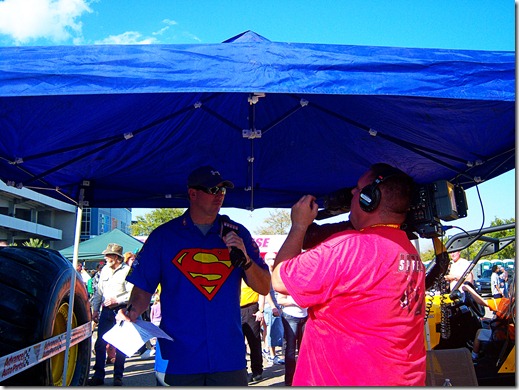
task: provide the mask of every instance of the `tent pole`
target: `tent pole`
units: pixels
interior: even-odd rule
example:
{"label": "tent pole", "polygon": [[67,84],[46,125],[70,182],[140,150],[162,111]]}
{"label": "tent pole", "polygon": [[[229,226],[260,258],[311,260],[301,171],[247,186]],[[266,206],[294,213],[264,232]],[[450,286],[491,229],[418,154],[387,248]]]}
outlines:
{"label": "tent pole", "polygon": [[[69,306],[67,324],[67,328],[66,345],[64,361],[62,381],[62,386],[67,386],[66,379],[67,379],[68,363],[70,345],[72,328],[72,319],[74,308],[75,287],[77,272],[72,272],[71,281],[69,301]],[[75,235],[74,241],[73,262],[74,271],[76,271],[78,262],[79,243],[80,239],[82,218],[83,202],[81,199],[77,208]]]}
{"label": "tent pole", "polygon": [[258,97],[254,94],[250,94],[248,98],[249,106],[248,114],[249,124],[250,153],[247,159],[248,163],[248,170],[250,182],[249,188],[251,193],[250,202],[250,210],[253,211],[254,209],[254,141],[256,132],[255,123],[255,105],[258,101]]}

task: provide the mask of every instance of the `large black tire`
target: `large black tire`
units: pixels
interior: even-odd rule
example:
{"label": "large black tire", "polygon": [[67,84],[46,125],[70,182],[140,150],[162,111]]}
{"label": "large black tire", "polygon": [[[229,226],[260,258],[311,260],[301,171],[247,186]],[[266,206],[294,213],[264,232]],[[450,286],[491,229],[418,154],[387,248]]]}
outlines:
{"label": "large black tire", "polygon": [[[0,252],[0,356],[4,356],[65,332],[67,327],[71,276],[77,273],[74,297],[73,328],[91,322],[91,314],[86,287],[70,262],[55,251],[47,249],[20,247],[1,247]],[[2,386],[17,385],[40,385],[45,386],[62,385],[65,351],[1,382]],[[87,338],[69,349],[69,354],[66,385],[86,385],[90,366],[91,338]]]}

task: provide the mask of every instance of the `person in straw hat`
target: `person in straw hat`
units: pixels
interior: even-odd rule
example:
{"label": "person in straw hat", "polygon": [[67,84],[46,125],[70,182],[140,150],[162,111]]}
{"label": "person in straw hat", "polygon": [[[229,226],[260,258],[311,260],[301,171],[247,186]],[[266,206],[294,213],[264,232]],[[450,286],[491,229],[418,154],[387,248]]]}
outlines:
{"label": "person in straw hat", "polygon": [[[94,386],[104,385],[106,357],[106,348],[107,342],[103,339],[103,335],[111,329],[116,323],[115,317],[118,310],[122,308],[126,308],[133,285],[125,280],[131,269],[124,261],[123,248],[121,245],[111,242],[103,252],[106,265],[102,268],[97,288],[92,300],[92,305],[93,313],[92,317],[93,321],[98,323],[98,332],[95,347],[96,360],[93,368],[95,373],[89,380],[87,385]],[[126,355],[117,349],[114,365],[114,380],[113,385],[118,386],[123,386],[122,380]]]}

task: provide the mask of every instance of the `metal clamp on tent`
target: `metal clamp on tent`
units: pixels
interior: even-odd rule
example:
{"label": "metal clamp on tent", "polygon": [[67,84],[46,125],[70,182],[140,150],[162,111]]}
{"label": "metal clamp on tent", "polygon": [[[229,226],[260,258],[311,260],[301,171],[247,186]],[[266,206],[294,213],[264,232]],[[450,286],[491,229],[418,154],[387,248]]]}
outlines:
{"label": "metal clamp on tent", "polygon": [[244,129],[243,131],[242,129],[242,134],[243,138],[250,139],[250,140],[258,138],[261,138],[262,135],[262,131],[257,129],[253,129],[247,130],[249,129]]}
{"label": "metal clamp on tent", "polygon": [[249,95],[248,100],[249,104],[251,105],[255,104],[260,100],[258,99],[266,96],[265,93],[259,93],[255,92],[255,93]]}
{"label": "metal clamp on tent", "polygon": [[17,183],[14,181],[9,181],[11,180],[7,181],[6,180],[6,185],[9,186],[14,187],[18,189],[22,189],[23,187],[23,183],[19,182],[21,183]]}
{"label": "metal clamp on tent", "polygon": [[9,164],[14,165],[18,165],[23,164],[24,161],[23,158],[17,158],[13,161],[10,161]]}
{"label": "metal clamp on tent", "polygon": [[82,209],[84,207],[90,207],[89,199],[91,198],[91,192],[92,190],[91,185],[91,181],[89,180],[82,180],[81,183],[79,190],[78,207]]}
{"label": "metal clamp on tent", "polygon": [[475,166],[478,166],[483,164],[483,161],[481,160],[476,160],[474,161],[467,161],[467,167],[471,168]]}

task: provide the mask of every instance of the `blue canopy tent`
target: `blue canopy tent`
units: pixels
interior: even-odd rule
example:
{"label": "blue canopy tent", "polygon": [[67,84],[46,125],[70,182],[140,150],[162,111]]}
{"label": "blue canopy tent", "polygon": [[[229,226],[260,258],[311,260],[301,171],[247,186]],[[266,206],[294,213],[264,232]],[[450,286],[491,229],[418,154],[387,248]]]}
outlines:
{"label": "blue canopy tent", "polygon": [[408,172],[419,184],[446,179],[462,185],[465,189],[515,168],[515,52],[503,52],[380,47],[272,42],[249,31],[220,44],[166,45],[15,47],[0,48],[0,179],[10,185],[34,189],[61,200],[76,202],[83,198],[89,207],[187,207],[186,175],[197,166],[211,164],[237,186],[226,197],[225,206],[252,209],[267,207],[290,207],[302,194],[311,193],[320,198],[336,189],[355,185],[358,177],[374,162],[388,162]]}
{"label": "blue canopy tent", "polygon": [[[0,179],[10,186],[26,187],[82,207],[187,207],[186,179],[189,172],[200,165],[212,164],[236,186],[226,197],[225,206],[242,208],[289,207],[304,194],[313,194],[320,198],[342,187],[354,186],[359,176],[374,162],[389,162],[410,174],[419,184],[448,179],[467,188],[515,168],[515,53],[503,52],[400,48],[272,42],[249,31],[220,44],[181,45],[10,47],[0,48]],[[66,341],[71,340],[75,272],[72,276]],[[74,261],[77,265],[81,212],[77,213]],[[62,382],[66,383],[68,343]]]}

